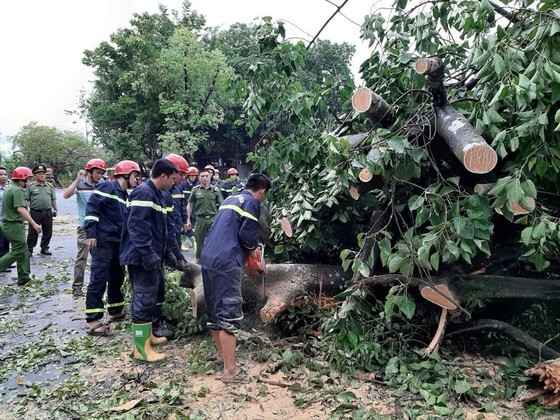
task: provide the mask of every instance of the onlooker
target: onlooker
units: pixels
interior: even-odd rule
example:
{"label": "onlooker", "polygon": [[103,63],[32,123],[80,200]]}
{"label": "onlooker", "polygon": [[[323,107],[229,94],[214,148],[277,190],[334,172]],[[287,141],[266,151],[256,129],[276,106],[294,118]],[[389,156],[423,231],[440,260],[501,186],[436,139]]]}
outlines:
{"label": "onlooker", "polygon": [[218,206],[222,201],[222,197],[219,188],[210,184],[210,175],[208,170],[204,168],[199,175],[200,184],[193,188],[189,200],[187,207],[187,229],[191,228],[191,223],[190,219],[193,214],[196,216],[196,228],[194,234],[196,241],[196,262],[199,263],[202,249],[208,231],[212,225],[215,216],[218,210]]}
{"label": "onlooker", "polygon": [[11,247],[9,252],[0,258],[0,272],[6,270],[13,262],[17,262],[18,281],[18,285],[24,285],[30,281],[30,256],[27,247],[24,221],[28,222],[31,229],[35,230],[37,234],[41,234],[41,226],[35,222],[28,212],[25,197],[25,189],[28,179],[33,176],[30,169],[26,167],[16,167],[12,173],[12,179],[13,183],[6,191],[3,196],[2,215],[2,230],[5,237],[9,242]]}
{"label": "onlooker", "polygon": [[[30,210],[30,214],[34,221],[41,226],[43,231],[40,245],[42,255],[53,255],[49,250],[50,241],[52,236],[53,217],[56,217],[57,211],[56,195],[51,185],[47,183],[45,177],[46,167],[40,163],[33,168],[33,173],[35,177],[35,182],[29,184],[26,189],[25,194],[25,198]],[[30,256],[38,240],[38,235],[35,229],[29,229],[28,234],[27,243]]]}
{"label": "onlooker", "polygon": [[119,253],[123,224],[123,215],[128,196],[127,189],[136,188],[141,172],[139,166],[136,162],[126,160],[118,163],[115,167],[113,180],[100,184],[91,196],[86,205],[86,215],[84,221],[84,229],[86,233],[86,241],[92,256],[90,281],[88,285],[86,297],[86,328],[89,335],[104,335],[108,329],[108,325],[102,322],[104,311],[103,296],[107,290],[107,309],[110,321],[117,321],[126,317],[123,311],[124,303],[124,297],[121,290],[125,275],[124,270],[120,263]]}
{"label": "onlooker", "polygon": [[[2,220],[1,217],[2,201],[3,195],[7,187],[8,178],[7,169],[4,167],[0,167],[0,225]],[[0,259],[4,255],[9,251],[9,242],[5,238],[0,228]]]}
{"label": "onlooker", "polygon": [[86,210],[86,205],[95,188],[99,186],[104,181],[103,176],[107,168],[105,161],[101,159],[95,158],[88,161],[84,170],[80,169],[75,179],[63,193],[63,196],[66,200],[76,193],[77,209],[78,207],[77,248],[78,250],[74,268],[73,293],[74,297],[78,297],[83,296],[83,287],[89,249],[87,244],[85,231],[83,227]]}
{"label": "onlooker", "polygon": [[160,344],[167,341],[164,337],[157,337],[152,334],[153,324],[161,319],[161,306],[157,304],[163,301],[164,292],[163,262],[175,269],[185,259],[177,247],[172,219],[168,213],[167,204],[162,192],[171,189],[178,170],[169,160],[161,159],[154,163],[150,179],[140,185],[131,192],[124,216],[120,258],[121,264],[127,265],[132,289],[132,297],[131,312],[134,349],[133,357],[138,361],[155,362],[165,359],[165,354],[155,352],[152,348],[152,344]]}
{"label": "onlooker", "polygon": [[214,223],[206,239],[202,253],[201,264],[208,322],[219,356],[224,362],[222,382],[248,382],[252,379],[238,370],[236,359],[236,337],[243,314],[242,310],[241,281],[244,263],[249,255],[255,253],[258,245],[259,229],[260,203],[264,202],[267,193],[271,186],[271,180],[263,174],[253,174],[248,180],[246,190],[225,200],[220,207]]}

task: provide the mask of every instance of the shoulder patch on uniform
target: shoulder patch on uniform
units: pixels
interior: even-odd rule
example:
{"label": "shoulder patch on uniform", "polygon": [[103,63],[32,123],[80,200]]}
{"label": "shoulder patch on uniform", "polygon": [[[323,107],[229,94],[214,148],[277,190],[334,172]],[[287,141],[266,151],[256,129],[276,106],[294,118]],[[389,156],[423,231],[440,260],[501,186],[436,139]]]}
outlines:
{"label": "shoulder patch on uniform", "polygon": [[242,196],[241,194],[237,196],[238,199],[240,204],[243,204],[244,203],[244,199],[243,194]]}

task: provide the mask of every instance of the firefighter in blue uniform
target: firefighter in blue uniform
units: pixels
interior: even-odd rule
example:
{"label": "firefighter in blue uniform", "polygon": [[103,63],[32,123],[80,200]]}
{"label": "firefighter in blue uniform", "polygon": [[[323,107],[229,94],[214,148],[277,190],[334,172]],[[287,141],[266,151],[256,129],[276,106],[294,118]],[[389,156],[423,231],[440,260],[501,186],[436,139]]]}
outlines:
{"label": "firefighter in blue uniform", "polygon": [[120,162],[115,166],[114,177],[112,181],[99,184],[90,197],[86,205],[84,224],[87,245],[92,256],[90,280],[86,295],[86,329],[89,335],[105,335],[109,329],[108,325],[102,322],[105,311],[103,301],[103,297],[107,289],[107,311],[109,315],[109,320],[116,321],[124,318],[124,297],[121,290],[124,279],[124,268],[120,265],[119,252],[123,223],[123,213],[126,207],[126,201],[128,196],[127,189],[136,187],[141,173],[139,166],[136,162],[126,160]]}
{"label": "firefighter in blue uniform", "polygon": [[131,312],[134,349],[134,358],[139,361],[148,362],[157,362],[166,358],[165,354],[154,352],[152,345],[167,341],[164,337],[155,337],[152,333],[153,323],[161,318],[161,307],[158,308],[158,302],[163,294],[163,273],[162,266],[164,262],[172,268],[177,268],[185,259],[177,247],[172,218],[167,209],[167,204],[162,192],[170,190],[177,175],[177,169],[169,160],[161,159],[154,163],[150,179],[140,185],[130,194],[124,216],[120,258],[123,265],[127,265],[132,288],[132,297]]}
{"label": "firefighter in blue uniform", "polygon": [[187,219],[187,214],[186,210],[187,204],[187,198],[185,198],[185,192],[182,186],[182,184],[188,171],[189,165],[187,161],[183,157],[176,154],[170,154],[165,158],[173,163],[178,170],[178,173],[170,192],[172,198],[173,208],[173,216],[175,228],[175,232],[179,249],[182,249],[182,241],[181,234],[186,231]]}
{"label": "firefighter in blue uniform", "polygon": [[227,172],[228,177],[222,184],[220,189],[221,189],[222,196],[224,199],[242,190],[243,188],[238,176],[238,171],[234,168],[230,168]]}
{"label": "firefighter in blue uniform", "polygon": [[258,246],[260,203],[264,201],[271,186],[271,180],[263,174],[253,174],[248,180],[246,190],[238,194],[228,197],[221,205],[206,239],[201,257],[201,264],[208,322],[219,356],[224,359],[224,367],[222,379],[225,382],[245,382],[251,379],[239,373],[236,362],[236,336],[243,316],[242,309],[241,281],[244,264],[249,254],[254,252]]}
{"label": "firefighter in blue uniform", "polygon": [[[188,170],[186,179],[180,184],[183,188],[185,196],[185,200],[188,202],[193,188],[199,184],[198,176],[200,171],[194,166],[190,166]],[[192,213],[189,222],[190,220],[190,227],[187,228],[185,234],[189,241],[191,249],[196,247],[196,241],[194,235],[194,229],[196,221],[196,216]]]}

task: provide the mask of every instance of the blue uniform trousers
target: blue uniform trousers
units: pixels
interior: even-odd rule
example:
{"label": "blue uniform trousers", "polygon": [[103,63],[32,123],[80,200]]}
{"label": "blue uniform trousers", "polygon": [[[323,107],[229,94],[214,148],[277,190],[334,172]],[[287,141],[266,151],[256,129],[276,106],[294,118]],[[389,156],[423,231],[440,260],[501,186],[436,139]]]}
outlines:
{"label": "blue uniform trousers", "polygon": [[240,327],[240,323],[243,318],[242,305],[243,301],[241,291],[242,268],[234,263],[218,267],[205,267],[203,260],[202,269],[203,282],[207,313],[208,325],[210,329],[217,330],[223,330],[235,335]]}
{"label": "blue uniform trousers", "polygon": [[89,249],[92,257],[90,281],[87,289],[86,300],[86,321],[89,322],[103,318],[104,311],[103,296],[107,289],[107,310],[110,315],[118,314],[122,312],[124,304],[124,298],[121,289],[124,279],[124,267],[120,266],[119,255],[120,242],[98,242],[95,248]]}
{"label": "blue uniform trousers", "polygon": [[147,272],[142,266],[132,265],[128,265],[128,271],[132,288],[131,318],[133,323],[143,323],[152,322],[159,319],[161,315],[163,299],[165,291],[163,271],[161,267]]}

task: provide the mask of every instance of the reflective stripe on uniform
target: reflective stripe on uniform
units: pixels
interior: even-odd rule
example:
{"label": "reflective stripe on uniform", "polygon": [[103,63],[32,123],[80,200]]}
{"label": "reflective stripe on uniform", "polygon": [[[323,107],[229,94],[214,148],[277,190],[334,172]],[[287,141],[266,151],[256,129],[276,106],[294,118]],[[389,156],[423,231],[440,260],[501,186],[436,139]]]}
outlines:
{"label": "reflective stripe on uniform", "polygon": [[92,220],[98,222],[99,222],[99,217],[90,215],[84,218],[84,220]]}
{"label": "reflective stripe on uniform", "polygon": [[126,204],[125,200],[115,195],[106,193],[98,190],[94,190],[93,193],[93,194],[97,194],[102,196],[116,200],[123,204]]}
{"label": "reflective stripe on uniform", "polygon": [[152,208],[157,211],[167,214],[168,210],[156,204],[151,201],[136,200],[132,200],[127,203],[127,207],[141,207]]}
{"label": "reflective stripe on uniform", "polygon": [[110,308],[122,306],[124,306],[124,302],[119,302],[121,303],[117,303],[107,304],[107,307]]}
{"label": "reflective stripe on uniform", "polygon": [[94,308],[92,309],[86,309],[86,314],[93,313],[102,313],[104,312],[104,308]]}
{"label": "reflective stripe on uniform", "polygon": [[185,196],[185,194],[183,193],[179,193],[181,194],[172,194],[172,198],[176,199],[180,198],[184,198]]}
{"label": "reflective stripe on uniform", "polygon": [[250,213],[245,211],[236,205],[228,204],[229,205],[224,205],[220,206],[219,210],[226,209],[230,209],[235,211],[241,215],[242,217],[246,217],[250,219],[258,222],[258,220],[254,215]]}

